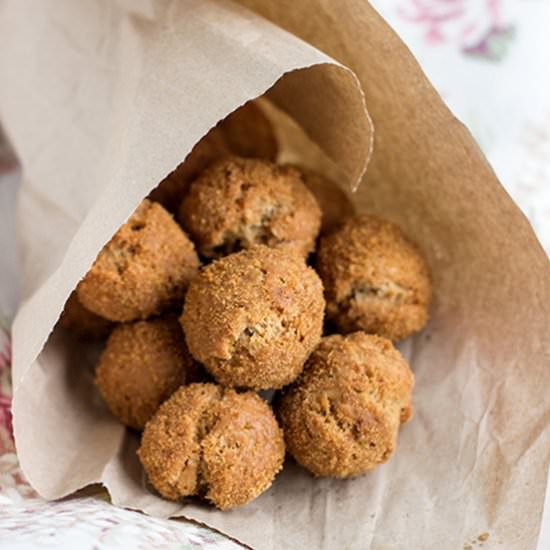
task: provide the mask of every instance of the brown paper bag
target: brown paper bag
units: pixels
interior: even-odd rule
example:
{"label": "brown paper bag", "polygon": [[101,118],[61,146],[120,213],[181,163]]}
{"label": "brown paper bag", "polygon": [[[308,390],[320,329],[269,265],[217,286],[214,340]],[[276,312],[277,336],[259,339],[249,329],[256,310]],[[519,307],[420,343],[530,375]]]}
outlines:
{"label": "brown paper bag", "polygon": [[19,458],[25,474],[42,496],[56,498],[97,480],[107,485],[114,503],[159,515],[180,515],[202,521],[258,548],[333,548],[406,549],[460,548],[483,532],[489,535],[487,546],[523,550],[535,547],[550,456],[550,392],[550,269],[528,223],[501,187],[465,128],[448,112],[401,42],[366,2],[317,0],[241,2],[356,71],[376,128],[374,155],[366,178],[355,195],[356,206],[397,221],[426,251],[434,275],[435,299],[428,329],[402,346],[416,374],[416,418],[402,430],[396,456],[366,477],[347,481],[315,480],[295,466],[288,466],[269,491],[248,506],[224,514],[195,504],[180,505],[160,500],[146,489],[135,455],[136,442],[104,410],[91,388],[91,374],[83,365],[93,358],[57,333],[43,347],[69,293],[102,246],[150,189],[177,165],[194,144],[215,122],[248,99],[264,93],[283,111],[292,115],[341,171],[343,182],[352,187],[364,170],[370,151],[371,127],[354,74],[304,43],[229,3],[197,0],[93,2],[5,0],[0,13],[0,81],[0,112],[25,168],[26,179],[18,208],[23,252],[24,300],[14,326],[14,421]]}

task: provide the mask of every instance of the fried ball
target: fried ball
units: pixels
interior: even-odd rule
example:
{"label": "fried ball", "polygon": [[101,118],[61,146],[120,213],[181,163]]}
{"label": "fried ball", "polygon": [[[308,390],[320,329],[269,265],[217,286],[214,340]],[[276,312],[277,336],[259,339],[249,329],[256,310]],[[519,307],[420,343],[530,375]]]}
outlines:
{"label": "fried ball", "polygon": [[189,286],[181,320],[190,352],[224,386],[260,389],[279,388],[291,382],[299,375],[308,356],[321,338],[324,307],[322,283],[314,270],[306,266],[302,258],[260,245],[228,256],[209,264]]}
{"label": "fried ball", "polygon": [[310,357],[300,378],[285,391],[277,406],[287,448],[295,460],[316,476],[343,478],[359,475],[388,460],[394,451],[400,423],[411,416],[411,395],[414,382],[414,376],[407,363],[388,339],[360,332],[346,336],[336,335],[324,338]]}
{"label": "fried ball", "polygon": [[181,388],[161,406],[155,415],[146,425],[138,453],[141,462],[153,487],[164,497],[173,500],[194,495],[204,498],[220,509],[224,510],[248,503],[268,489],[277,473],[281,470],[285,453],[283,435],[269,405],[252,392],[240,393],[212,384],[193,384]]}
{"label": "fried ball", "polygon": [[140,321],[118,325],[111,333],[97,366],[95,381],[101,395],[114,415],[123,423],[135,429],[142,429],[161,404],[166,399],[183,384],[196,380],[195,376],[196,370],[195,363],[187,349],[183,333],[177,319],[169,317],[147,321]]}
{"label": "fried ball", "polygon": [[243,157],[258,158],[269,160],[275,160],[278,152],[278,146],[272,125],[257,105],[252,101],[247,103],[229,115],[208,132],[194,147],[186,159],[151,192],[149,198],[160,203],[171,212],[176,213],[183,198],[186,194],[192,181],[196,179],[200,173],[215,161],[233,154]]}
{"label": "fried ball", "polygon": [[302,182],[301,173],[293,167],[276,165],[270,162],[252,159],[230,158],[216,163],[208,169],[192,184],[189,192],[183,201],[179,213],[179,221],[192,237],[200,253],[206,257],[216,257],[258,244],[281,248],[306,256],[313,250],[320,227],[321,211],[314,196]]}
{"label": "fried ball", "polygon": [[355,211],[351,201],[343,190],[333,181],[311,170],[300,168],[302,175],[302,180],[315,197],[320,207],[322,214],[321,234],[327,234],[338,228],[344,220],[354,215]]}
{"label": "fried ball", "polygon": [[112,322],[88,310],[81,304],[75,291],[73,291],[66,302],[61,316],[58,322],[58,326],[68,330],[81,338],[98,339],[102,338],[108,335],[113,326]]}
{"label": "fried ball", "polygon": [[221,131],[215,127],[206,134],[194,147],[185,160],[156,187],[149,195],[149,199],[161,203],[169,212],[176,213],[183,198],[186,194],[192,181],[196,179],[200,173],[215,161],[230,155],[231,151],[228,146]]}
{"label": "fried ball", "polygon": [[337,232],[321,239],[317,255],[317,269],[324,283],[327,303],[327,318],[335,323],[342,332],[362,330],[396,340],[402,339],[423,328],[428,318],[428,308],[431,296],[431,282],[427,265],[418,248],[405,237],[397,226],[373,217],[363,215],[349,219]]}
{"label": "fried ball", "polygon": [[88,310],[113,321],[129,321],[148,318],[182,301],[188,284],[198,271],[199,261],[193,244],[170,215],[161,205],[145,199],[131,217],[117,232],[99,254],[90,270],[77,287],[78,298]]}
{"label": "fried ball", "polygon": [[264,114],[259,106],[253,101],[249,101],[218,123],[219,128],[229,149],[233,154],[241,157],[262,159],[275,161],[278,153],[278,145],[272,124]]}

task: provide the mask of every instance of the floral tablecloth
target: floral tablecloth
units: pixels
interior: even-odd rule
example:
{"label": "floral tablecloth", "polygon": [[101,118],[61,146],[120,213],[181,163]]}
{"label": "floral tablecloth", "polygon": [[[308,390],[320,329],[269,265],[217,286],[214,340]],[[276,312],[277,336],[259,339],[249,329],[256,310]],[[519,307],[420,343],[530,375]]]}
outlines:
{"label": "floral tablecloth", "polygon": [[[407,43],[451,109],[470,128],[508,191],[529,219],[546,251],[550,253],[550,57],[550,2],[546,0],[371,0]],[[195,548],[222,549],[241,548],[238,544],[204,527],[187,522],[152,519],[141,514],[115,508],[95,492],[89,492],[54,503],[47,503],[40,499],[26,482],[19,468],[13,440],[10,407],[10,357],[9,320],[13,315],[17,299],[17,272],[12,201],[17,177],[12,152],[3,144],[0,150],[0,547],[20,549],[41,547],[64,548]],[[539,550],[550,550],[550,499],[547,498],[546,520],[541,531]]]}

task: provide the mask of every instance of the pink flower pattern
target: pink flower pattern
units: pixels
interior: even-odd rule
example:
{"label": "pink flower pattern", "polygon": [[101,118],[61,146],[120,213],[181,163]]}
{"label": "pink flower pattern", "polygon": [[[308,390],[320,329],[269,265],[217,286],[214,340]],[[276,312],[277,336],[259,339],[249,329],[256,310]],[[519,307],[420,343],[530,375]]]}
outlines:
{"label": "pink flower pattern", "polygon": [[0,319],[0,504],[2,501],[2,497],[15,499],[30,498],[36,497],[36,493],[26,481],[18,464],[14,442],[11,407],[12,396],[11,375],[11,345],[8,330]]}
{"label": "pink flower pattern", "polygon": [[0,454],[9,444],[13,445],[13,431],[11,409],[11,390],[10,373],[9,369],[11,362],[11,347],[9,338],[5,329],[0,328]]}
{"label": "pink flower pattern", "polygon": [[12,389],[10,376],[11,348],[8,330],[0,318],[0,542],[13,540],[17,536],[18,541],[27,541],[29,546],[68,547],[79,547],[86,543],[87,547],[147,549],[151,548],[166,549],[179,548],[191,550],[200,548],[210,550],[235,550],[243,547],[220,534],[202,526],[182,521],[175,521],[152,518],[139,513],[114,507],[108,503],[106,492],[100,490],[92,496],[75,496],[55,502],[49,502],[42,500],[26,481],[18,463],[14,443],[11,410]]}
{"label": "pink flower pattern", "polygon": [[425,40],[430,46],[437,46],[450,41],[457,43],[463,54],[493,61],[498,61],[506,55],[508,45],[515,35],[515,29],[513,25],[505,25],[502,13],[502,0],[408,0],[397,7],[397,14],[405,20],[423,27]]}
{"label": "pink flower pattern", "polygon": [[11,379],[10,375],[11,355],[11,349],[10,340],[6,329],[0,326],[0,454],[9,451],[14,452],[12,419],[11,408]]}

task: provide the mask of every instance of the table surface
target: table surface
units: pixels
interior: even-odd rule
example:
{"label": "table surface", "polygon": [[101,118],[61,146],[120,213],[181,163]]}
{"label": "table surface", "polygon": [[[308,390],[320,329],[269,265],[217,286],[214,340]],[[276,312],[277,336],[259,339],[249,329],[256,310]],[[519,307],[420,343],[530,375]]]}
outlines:
{"label": "table surface", "polygon": [[[515,0],[370,0],[407,43],[434,84],[454,113],[469,127],[509,193],[529,219],[546,251],[550,254],[550,72],[540,68],[550,66],[550,4],[545,0],[532,0],[520,3]],[[187,522],[154,519],[135,512],[115,508],[97,494],[85,493],[54,503],[48,503],[39,498],[26,482],[18,466],[12,435],[10,404],[10,360],[9,321],[15,310],[17,277],[12,200],[15,178],[13,158],[5,144],[0,144],[0,218],[3,222],[0,232],[0,399],[0,546],[17,549],[42,547],[63,548],[205,548],[215,550],[241,548],[238,544],[204,527]],[[550,499],[547,494],[546,518],[543,522],[538,550],[550,550]]]}

